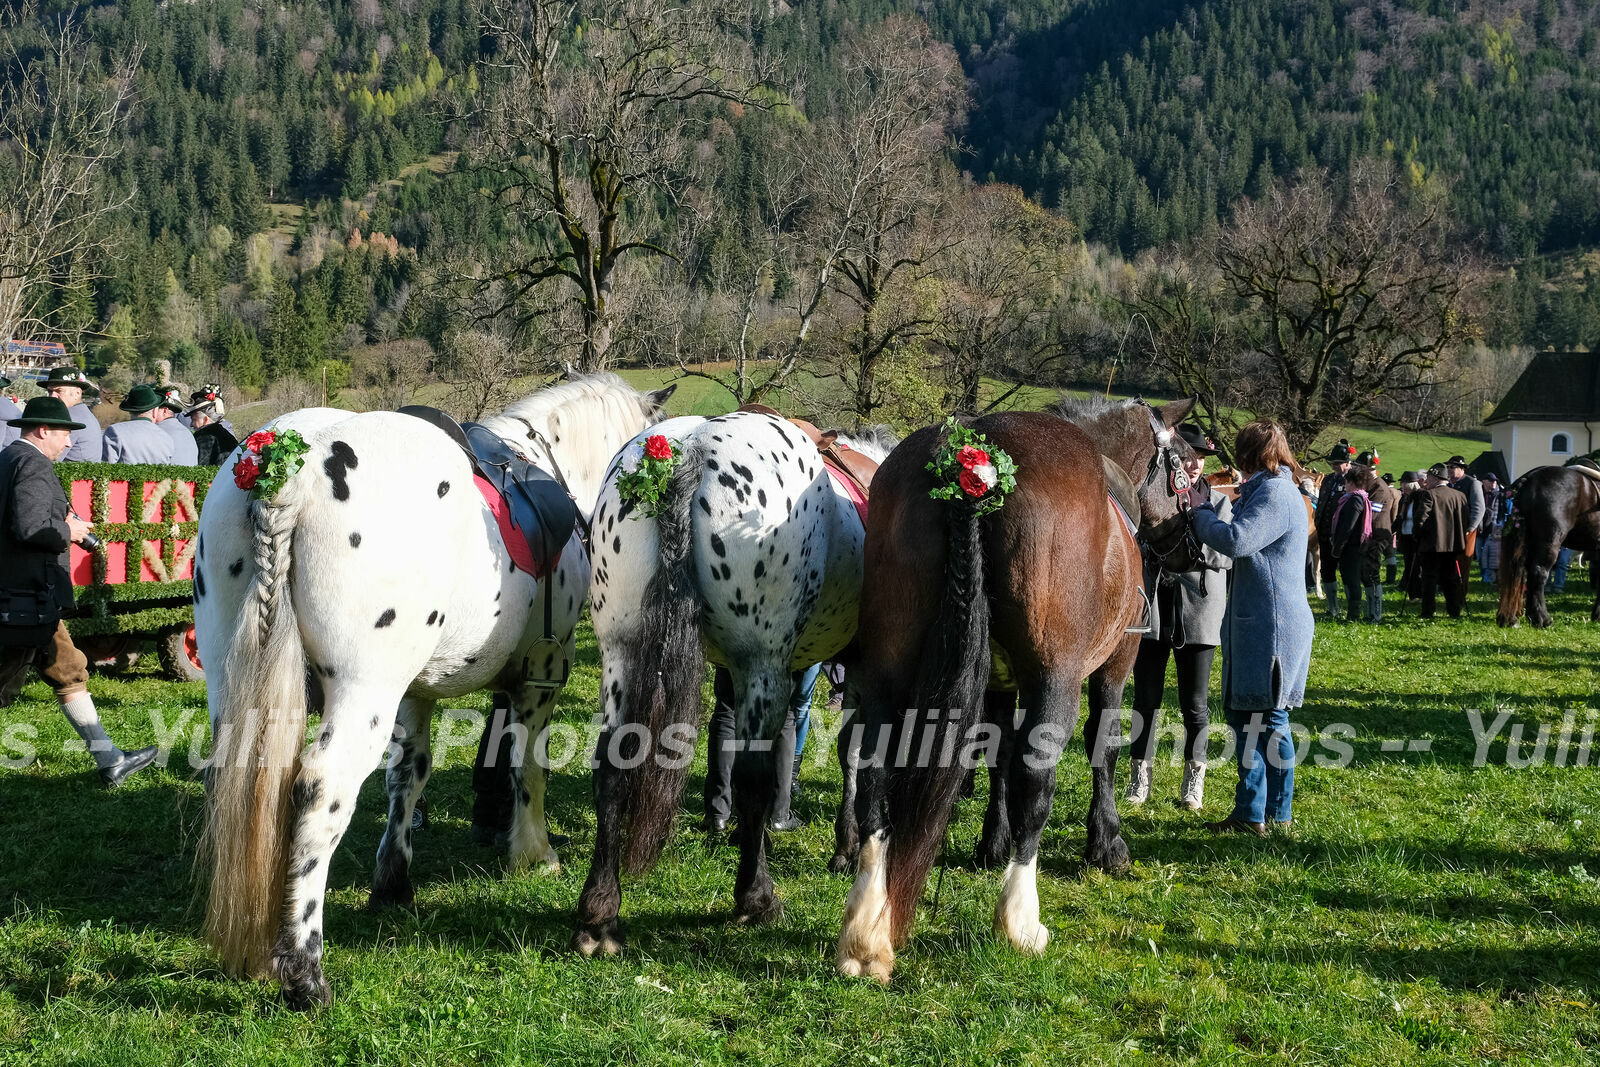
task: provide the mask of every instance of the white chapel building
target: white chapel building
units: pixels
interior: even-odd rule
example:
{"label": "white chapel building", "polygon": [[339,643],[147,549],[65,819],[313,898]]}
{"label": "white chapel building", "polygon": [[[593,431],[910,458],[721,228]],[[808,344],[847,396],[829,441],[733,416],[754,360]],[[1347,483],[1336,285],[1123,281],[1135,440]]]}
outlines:
{"label": "white chapel building", "polygon": [[1485,422],[1492,434],[1492,450],[1499,452],[1513,480],[1541,465],[1562,465],[1576,456],[1584,456],[1600,448],[1600,353],[1566,352],[1539,352]]}

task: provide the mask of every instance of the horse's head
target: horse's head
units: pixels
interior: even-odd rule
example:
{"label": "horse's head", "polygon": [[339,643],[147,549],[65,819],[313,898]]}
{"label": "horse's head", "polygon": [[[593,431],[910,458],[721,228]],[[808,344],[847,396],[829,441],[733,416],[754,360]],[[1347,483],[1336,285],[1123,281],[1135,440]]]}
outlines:
{"label": "horse's head", "polygon": [[1139,540],[1146,551],[1170,571],[1190,570],[1200,562],[1199,547],[1192,534],[1186,514],[1190,504],[1191,479],[1183,464],[1199,457],[1174,429],[1190,414],[1197,401],[1192,398],[1154,407],[1141,399],[1114,401],[1097,398],[1065,397],[1049,410],[1083,429],[1104,456],[1115,462],[1132,483],[1138,506]]}
{"label": "horse's head", "polygon": [[1165,570],[1177,572],[1193,569],[1201,559],[1200,547],[1193,534],[1188,513],[1195,502],[1197,480],[1203,493],[1204,481],[1193,478],[1184,466],[1200,457],[1175,430],[1191,412],[1197,400],[1192,398],[1154,407],[1140,402],[1130,407],[1130,417],[1136,424],[1129,434],[1132,457],[1125,469],[1136,480],[1140,509],[1139,538],[1148,555]]}
{"label": "horse's head", "polygon": [[676,385],[643,393],[615,374],[598,374],[575,379],[547,388],[511,405],[502,414],[485,418],[482,423],[562,481],[586,517],[592,514],[608,464],[618,451],[640,432],[666,418],[665,405]]}

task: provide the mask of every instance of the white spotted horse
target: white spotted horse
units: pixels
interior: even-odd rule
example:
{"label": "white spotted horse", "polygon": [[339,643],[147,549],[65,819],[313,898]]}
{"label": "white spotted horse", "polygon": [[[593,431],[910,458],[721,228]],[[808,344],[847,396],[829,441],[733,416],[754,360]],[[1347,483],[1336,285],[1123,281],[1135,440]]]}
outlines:
{"label": "white spotted horse", "polygon": [[[591,568],[581,532],[608,463],[621,446],[659,418],[668,390],[643,395],[613,375],[600,375],[546,388],[481,425],[561,479],[571,497],[558,560],[545,559],[543,577],[527,572],[528,554],[509,548],[505,528],[466,453],[444,429],[404,413],[305,409],[276,419],[270,429],[298,431],[309,447],[302,466],[271,499],[256,499],[233,483],[231,457],[214,484],[201,515],[195,577],[195,620],[215,741],[208,781],[208,818],[202,853],[210,870],[205,935],[231,974],[278,978],[290,1006],[307,1009],[332,997],[323,975],[323,908],[330,858],[347,828],[361,783],[388,748],[388,824],[379,846],[370,901],[373,907],[410,900],[411,817],[430,772],[430,727],[435,701],[489,687],[502,691],[537,746],[574,655],[572,637],[588,587]],[[523,758],[511,834],[511,867],[558,865],[543,818],[545,773],[538,758]],[[305,744],[311,679],[321,694],[321,722],[314,743]]]}
{"label": "white spotted horse", "polygon": [[[856,633],[864,528],[860,480],[830,473],[817,444],[801,427],[762,411],[741,411],[710,419],[674,418],[650,430],[678,443],[681,453],[654,518],[618,493],[617,476],[639,465],[643,437],[620,454],[601,494],[595,514],[592,616],[602,661],[602,728],[595,760],[597,828],[594,858],[579,904],[574,946],[585,955],[617,953],[622,947],[620,868],[633,875],[653,866],[666,843],[695,745],[706,659],[730,672],[735,709],[734,793],[740,857],[734,893],[736,917],[743,922],[765,921],[782,913],[767,867],[766,824],[777,786],[773,746],[784,717],[793,671],[841,654]],[[838,439],[876,464],[884,449],[874,441]]]}
{"label": "white spotted horse", "polygon": [[1013,412],[978,417],[969,426],[1016,461],[1016,487],[999,509],[982,516],[969,502],[930,499],[937,486],[927,467],[944,443],[940,427],[920,429],[891,453],[875,478],[856,655],[848,677],[861,724],[856,811],[861,842],[836,958],[841,973],[888,980],[968,769],[981,759],[990,764],[990,807],[979,852],[1009,858],[994,918],[996,930],[1018,948],[1042,952],[1049,934],[1040,922],[1036,879],[1040,838],[1052,806],[1057,762],[1075,732],[1084,681],[1088,681],[1089,711],[1083,727],[1092,780],[1085,859],[1109,871],[1128,863],[1113,791],[1122,691],[1135,659],[1144,611],[1142,556],[1181,571],[1196,551],[1183,506],[1189,487],[1181,465],[1189,447],[1170,429],[1189,413],[1192,400],[1152,408],[1139,401],[1094,402],[1065,413]]}

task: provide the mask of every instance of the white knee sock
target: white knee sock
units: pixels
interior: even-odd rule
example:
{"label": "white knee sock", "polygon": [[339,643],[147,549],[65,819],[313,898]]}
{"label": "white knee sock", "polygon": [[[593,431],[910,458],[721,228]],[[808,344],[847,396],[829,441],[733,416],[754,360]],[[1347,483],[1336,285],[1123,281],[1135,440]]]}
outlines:
{"label": "white knee sock", "polygon": [[105,768],[114,764],[122,757],[123,753],[108,737],[99,719],[92,699],[86,691],[74,695],[60,704],[62,712],[85,743],[98,768]]}

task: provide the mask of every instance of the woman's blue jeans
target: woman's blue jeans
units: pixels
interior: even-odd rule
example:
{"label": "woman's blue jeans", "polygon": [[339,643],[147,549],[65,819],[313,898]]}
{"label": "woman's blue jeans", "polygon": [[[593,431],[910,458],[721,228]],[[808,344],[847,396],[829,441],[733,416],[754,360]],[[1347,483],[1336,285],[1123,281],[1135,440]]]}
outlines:
{"label": "woman's blue jeans", "polygon": [[1286,709],[1241,712],[1229,709],[1226,713],[1226,720],[1233,734],[1239,779],[1237,784],[1233,817],[1238,820],[1255,823],[1284,822],[1291,820],[1294,782],[1295,744],[1289,730],[1289,715]]}

